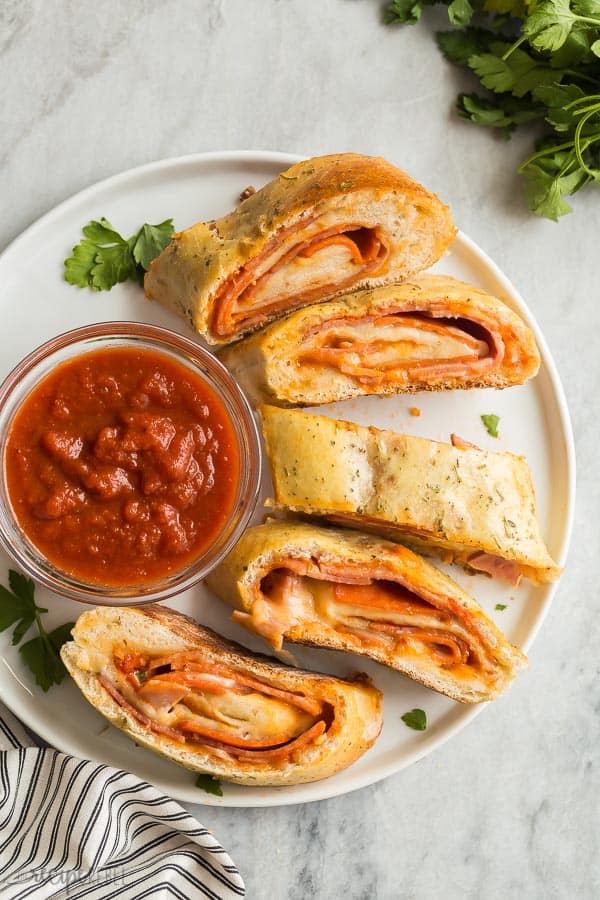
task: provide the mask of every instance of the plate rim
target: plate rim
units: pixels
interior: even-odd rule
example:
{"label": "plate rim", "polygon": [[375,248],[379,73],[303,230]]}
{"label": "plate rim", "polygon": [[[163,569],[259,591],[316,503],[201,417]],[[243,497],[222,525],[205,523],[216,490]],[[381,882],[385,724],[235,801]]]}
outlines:
{"label": "plate rim", "polygon": [[[354,783],[338,787],[334,778],[307,783],[315,787],[314,796],[298,798],[286,793],[284,788],[270,788],[275,793],[269,797],[257,797],[250,792],[241,799],[214,798],[209,795],[192,796],[193,787],[188,791],[175,789],[159,777],[152,782],[157,788],[180,802],[226,808],[265,808],[317,802],[348,794],[376,783],[407,768],[436,750],[469,725],[490,704],[486,702],[466,708],[456,722],[445,727],[441,735],[431,735],[402,759],[379,765],[377,773],[367,772]],[[512,282],[483,248],[459,229],[454,242],[462,245],[488,269],[534,332],[559,415],[560,434],[563,439],[567,471],[566,506],[563,516],[562,540],[556,556],[558,564],[564,567],[568,555],[574,520],[576,484],[576,458],[573,430],[564,389],[554,359],[534,314]],[[302,155],[269,150],[229,150],[209,151],[164,158],[135,166],[95,182],[64,199],[30,224],[11,241],[0,254],[0,267],[30,237],[81,201],[89,200],[96,193],[125,184],[132,178],[191,165],[231,161],[269,163],[279,166],[290,165],[307,157]],[[0,699],[23,723],[44,740],[66,753],[71,752],[52,728],[43,723],[41,729],[34,717],[13,708],[7,699],[0,679]],[[541,603],[536,619],[521,646],[526,651],[533,644],[546,617],[559,585],[558,581],[548,586],[547,595]]]}

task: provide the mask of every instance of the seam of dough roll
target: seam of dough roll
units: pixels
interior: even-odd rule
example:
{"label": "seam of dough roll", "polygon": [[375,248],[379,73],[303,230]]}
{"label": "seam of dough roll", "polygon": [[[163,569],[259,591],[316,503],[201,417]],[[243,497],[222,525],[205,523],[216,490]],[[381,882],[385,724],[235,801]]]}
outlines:
{"label": "seam of dough roll", "polygon": [[151,264],[144,280],[146,295],[182,315],[211,344],[227,344],[298,307],[317,302],[359,286],[370,286],[402,280],[432,265],[440,257],[457,233],[448,208],[433,194],[384,159],[349,153],[314,158],[296,164],[245,200],[233,212],[213,222],[201,222],[173,236],[172,241]]}
{"label": "seam of dough roll", "polygon": [[187,768],[244,785],[289,785],[323,779],[350,765],[374,743],[381,729],[381,693],[361,674],[350,680],[289,668],[265,656],[253,653],[168,608],[152,605],[140,608],[99,608],[82,613],[74,626],[73,640],[63,645],[60,657],[89,703],[136,742]]}
{"label": "seam of dough roll", "polygon": [[265,405],[261,407],[263,432],[274,488],[274,497],[266,505],[306,515],[326,517],[329,521],[377,533],[456,562],[471,570],[487,572],[517,584],[521,576],[541,584],[558,578],[561,571],[549,554],[540,533],[531,474],[525,459],[510,453],[496,453],[465,445],[458,446],[292,410]]}
{"label": "seam of dough roll", "polygon": [[268,640],[278,650],[282,640],[359,653],[395,669],[426,686],[462,702],[474,703],[495,699],[509,686],[518,671],[526,665],[526,657],[508,642],[472,598],[452,580],[405,547],[373,536],[288,520],[273,520],[247,530],[231,553],[206,580],[214,592],[234,608],[233,619]]}
{"label": "seam of dough roll", "polygon": [[427,390],[485,387],[501,388],[522,383],[537,374],[540,359],[533,334],[524,321],[503,302],[475,287],[448,276],[423,275],[408,282],[349,293],[327,302],[303,308],[223,351],[219,356],[255,404],[265,401],[287,406],[328,403],[370,394],[382,395]]}

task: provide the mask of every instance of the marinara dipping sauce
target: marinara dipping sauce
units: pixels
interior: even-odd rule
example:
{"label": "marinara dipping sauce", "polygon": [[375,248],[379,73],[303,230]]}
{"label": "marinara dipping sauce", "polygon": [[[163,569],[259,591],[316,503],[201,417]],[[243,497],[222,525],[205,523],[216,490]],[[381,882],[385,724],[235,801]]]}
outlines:
{"label": "marinara dipping sauce", "polygon": [[231,415],[218,393],[204,377],[175,358],[154,348],[131,345],[94,349],[61,362],[30,391],[14,414],[6,441],[4,457],[5,485],[15,518],[27,538],[53,566],[83,582],[111,587],[143,585],[180,571],[202,555],[224,528],[238,502],[241,447]]}

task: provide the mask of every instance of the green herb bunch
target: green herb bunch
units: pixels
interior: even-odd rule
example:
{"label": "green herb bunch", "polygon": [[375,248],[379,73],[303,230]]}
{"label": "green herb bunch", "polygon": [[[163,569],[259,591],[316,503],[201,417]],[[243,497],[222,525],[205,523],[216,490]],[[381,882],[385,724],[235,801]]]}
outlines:
{"label": "green herb bunch", "polygon": [[133,281],[142,284],[144,275],[151,262],[169,244],[174,229],[172,219],[168,219],[156,225],[144,224],[132,237],[124,238],[107,219],[102,218],[98,221],[92,219],[82,230],[85,237],[72,249],[72,256],[64,261],[64,277],[67,282],[79,287],[89,287],[97,291],[107,291],[117,284],[127,281]]}
{"label": "green herb bunch", "polygon": [[[600,185],[600,0],[440,0],[447,6],[449,23],[455,28],[437,34],[438,46],[447,59],[472,71],[486,92],[461,93],[456,101],[458,114],[469,121],[500,130],[505,138],[509,138],[516,127],[527,123],[538,122],[539,134],[533,152],[517,169],[525,178],[525,198],[534,214],[556,220],[573,209],[565,199],[587,185]],[[392,0],[385,12],[385,23],[416,24],[426,6],[431,6],[438,0]]]}

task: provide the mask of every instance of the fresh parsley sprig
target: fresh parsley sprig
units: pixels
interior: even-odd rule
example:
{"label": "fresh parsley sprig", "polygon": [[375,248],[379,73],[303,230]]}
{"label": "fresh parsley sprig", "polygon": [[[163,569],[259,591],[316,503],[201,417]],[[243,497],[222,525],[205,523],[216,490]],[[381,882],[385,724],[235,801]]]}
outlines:
{"label": "fresh parsley sprig", "polygon": [[[600,185],[600,0],[440,0],[448,9],[448,21],[456,29],[437,33],[437,45],[448,60],[471,71],[488,93],[471,92],[458,95],[457,112],[461,117],[477,124],[497,129],[507,139],[516,128],[531,122],[538,122],[546,130],[535,144],[534,151],[517,169],[524,178],[524,195],[532,212],[556,221],[573,210],[565,199],[588,185]],[[384,17],[387,23],[416,24],[425,8],[434,4],[434,0],[392,0]]]}
{"label": "fresh parsley sprig", "polygon": [[499,438],[498,426],[500,422],[500,417],[494,414],[482,414],[480,418],[489,435],[495,438]]}
{"label": "fresh parsley sprig", "polygon": [[13,570],[9,570],[9,588],[0,584],[0,631],[4,631],[14,625],[11,644],[15,646],[21,642],[26,634],[33,625],[37,627],[38,635],[20,646],[19,650],[24,662],[33,674],[38,685],[46,692],[52,685],[61,683],[67,673],[60,657],[60,648],[70,637],[74,622],[66,623],[49,632],[44,629],[41,616],[49,610],[36,605],[34,598],[35,585],[32,580]]}
{"label": "fresh parsley sprig", "polygon": [[419,708],[414,708],[401,716],[401,719],[408,728],[419,731],[425,731],[427,727],[427,716],[425,711]]}
{"label": "fresh parsley sprig", "polygon": [[208,774],[199,774],[196,779],[196,786],[208,793],[220,797],[224,796],[220,780]]}
{"label": "fresh parsley sprig", "polygon": [[152,261],[169,243],[174,230],[172,219],[168,219],[157,225],[144,224],[135,234],[126,239],[119,234],[107,219],[102,218],[98,221],[92,219],[82,230],[85,237],[72,249],[72,256],[64,261],[64,276],[66,281],[78,287],[90,287],[95,290],[109,290],[116,284],[127,281],[142,282],[144,273]]}

